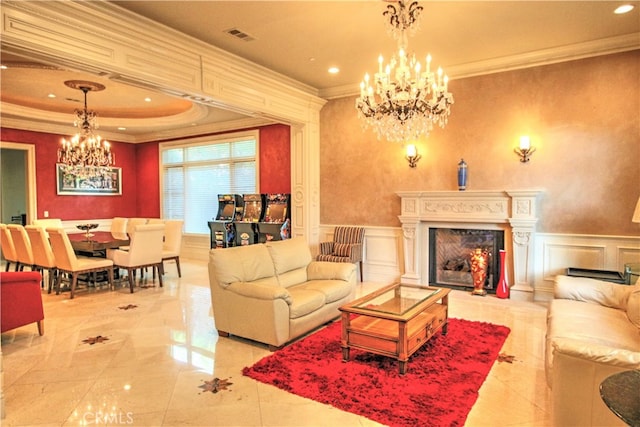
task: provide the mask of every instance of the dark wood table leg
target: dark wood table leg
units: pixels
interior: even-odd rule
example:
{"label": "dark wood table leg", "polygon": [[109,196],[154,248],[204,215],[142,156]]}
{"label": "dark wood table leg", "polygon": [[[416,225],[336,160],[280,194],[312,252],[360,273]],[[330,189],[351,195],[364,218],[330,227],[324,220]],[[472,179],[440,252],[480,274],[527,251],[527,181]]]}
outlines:
{"label": "dark wood table leg", "polygon": [[399,360],[399,372],[401,375],[405,375],[407,370],[407,366],[408,362]]}

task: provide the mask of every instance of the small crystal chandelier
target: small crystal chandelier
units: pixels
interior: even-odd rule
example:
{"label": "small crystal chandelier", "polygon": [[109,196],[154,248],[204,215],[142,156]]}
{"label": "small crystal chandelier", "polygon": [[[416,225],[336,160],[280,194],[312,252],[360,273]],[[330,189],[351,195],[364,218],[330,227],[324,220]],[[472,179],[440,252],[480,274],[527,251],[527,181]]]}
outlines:
{"label": "small crystal chandelier", "polygon": [[97,113],[87,109],[87,93],[91,91],[101,91],[105,89],[104,85],[92,82],[75,80],[65,81],[65,86],[80,90],[84,93],[84,109],[75,109],[76,118],[73,125],[79,128],[79,132],[69,139],[62,138],[61,146],[58,150],[58,162],[65,165],[67,171],[82,172],[86,173],[87,169],[99,174],[99,168],[114,166],[115,156],[110,149],[110,143],[93,132],[98,128]]}
{"label": "small crystal chandelier", "polygon": [[371,84],[369,74],[365,74],[364,80],[360,85],[360,95],[356,100],[356,108],[365,128],[372,127],[379,139],[384,138],[390,141],[404,143],[417,139],[423,134],[427,137],[435,123],[442,128],[447,124],[451,106],[454,102],[452,94],[448,92],[448,78],[439,67],[435,74],[431,69],[431,56],[427,55],[424,70],[414,54],[408,56],[407,49],[408,45],[407,33],[413,34],[417,29],[417,20],[423,9],[415,0],[408,6],[401,0],[396,5],[389,5],[383,14],[389,26],[389,31],[398,41],[398,51],[387,65],[383,68],[383,56],[378,57],[378,69]]}

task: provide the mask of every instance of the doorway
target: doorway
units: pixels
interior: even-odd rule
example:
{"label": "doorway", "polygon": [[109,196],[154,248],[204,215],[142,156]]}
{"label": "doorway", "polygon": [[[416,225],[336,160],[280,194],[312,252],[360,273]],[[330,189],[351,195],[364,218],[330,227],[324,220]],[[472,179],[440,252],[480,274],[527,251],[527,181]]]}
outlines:
{"label": "doorway", "polygon": [[0,142],[1,185],[0,194],[0,221],[5,224],[16,223],[30,224],[36,217],[35,162],[35,145],[7,142]]}

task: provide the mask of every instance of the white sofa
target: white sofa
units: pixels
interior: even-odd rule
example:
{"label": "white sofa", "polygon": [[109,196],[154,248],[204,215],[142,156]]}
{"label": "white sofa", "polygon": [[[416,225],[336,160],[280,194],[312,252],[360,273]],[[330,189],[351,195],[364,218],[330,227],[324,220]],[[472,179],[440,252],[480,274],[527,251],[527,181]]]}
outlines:
{"label": "white sofa", "polygon": [[209,261],[209,276],[213,311],[216,328],[221,336],[235,335],[267,344],[273,350],[325,323],[339,316],[338,307],[352,300],[355,296],[356,278],[355,264],[313,261],[307,242],[302,236],[291,239],[237,247],[210,250]]}
{"label": "white sofa", "polygon": [[592,279],[564,276],[556,276],[554,288],[554,297],[549,306],[547,321],[545,364],[547,383],[552,392],[553,422],[555,426],[608,426],[625,425],[604,403],[599,393],[599,385],[607,377],[618,372],[640,368],[640,280],[633,286],[621,285]]}

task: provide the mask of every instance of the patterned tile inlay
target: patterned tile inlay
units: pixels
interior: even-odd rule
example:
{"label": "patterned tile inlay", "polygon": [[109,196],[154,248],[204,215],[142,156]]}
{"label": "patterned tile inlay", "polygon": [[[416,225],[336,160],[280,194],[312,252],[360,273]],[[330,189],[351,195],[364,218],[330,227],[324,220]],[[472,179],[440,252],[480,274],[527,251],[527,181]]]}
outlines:
{"label": "patterned tile inlay", "polygon": [[82,341],[84,343],[86,343],[90,345],[94,345],[96,343],[102,343],[110,338],[106,337],[104,337],[100,335],[99,335],[95,337],[90,337]]}
{"label": "patterned tile inlay", "polygon": [[498,362],[502,362],[513,363],[514,360],[516,360],[514,355],[509,355],[505,353],[500,353],[498,356]]}
{"label": "patterned tile inlay", "polygon": [[234,384],[227,379],[221,379],[217,377],[210,381],[204,380],[204,383],[198,387],[202,389],[206,392],[211,392],[215,394],[222,390],[226,390],[231,391],[227,387]]}

